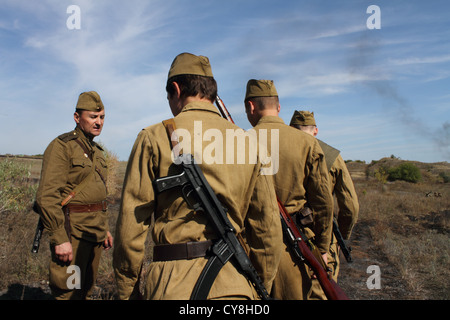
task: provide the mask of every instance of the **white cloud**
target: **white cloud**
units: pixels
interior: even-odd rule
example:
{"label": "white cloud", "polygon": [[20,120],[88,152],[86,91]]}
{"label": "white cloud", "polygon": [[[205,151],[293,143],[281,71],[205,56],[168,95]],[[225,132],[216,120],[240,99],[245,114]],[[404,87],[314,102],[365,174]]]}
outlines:
{"label": "white cloud", "polygon": [[[247,2],[230,1],[217,4],[206,4],[201,1],[180,2],[170,1],[66,1],[44,0],[40,1],[2,0],[5,12],[0,14],[0,65],[6,72],[0,76],[0,127],[16,137],[23,154],[30,148],[43,149],[52,137],[72,128],[71,114],[79,92],[86,90],[98,90],[107,107],[107,121],[101,139],[108,148],[120,150],[120,157],[126,158],[138,131],[144,127],[170,116],[164,87],[169,66],[176,53],[186,51],[209,56],[219,87],[219,92],[236,120],[248,126],[242,103],[247,80],[251,78],[267,78],[275,80],[280,97],[291,105],[306,103],[330,114],[330,126],[338,110],[343,120],[360,121],[350,129],[334,126],[328,137],[352,141],[362,149],[389,146],[389,140],[385,133],[386,127],[373,119],[386,110],[405,107],[405,102],[418,100],[434,110],[432,115],[414,107],[406,109],[414,115],[408,119],[425,119],[427,123],[440,123],[448,107],[448,94],[444,89],[449,78],[445,63],[449,62],[448,41],[447,21],[434,18],[444,11],[410,2],[406,8],[401,4],[382,3],[382,28],[379,32],[365,30],[366,8],[347,4],[313,4],[301,1],[278,4],[257,1]],[[21,129],[13,125],[14,110],[21,110],[25,127],[46,136],[44,143],[35,138],[28,146]],[[81,30],[68,30],[66,26],[66,7],[72,4],[81,6]],[[426,84],[437,80],[442,87],[434,87],[432,92],[416,90],[415,83]],[[382,89],[386,89],[386,83],[399,88],[391,91],[391,100]],[[420,23],[409,18],[414,13],[420,13]],[[3,141],[0,150],[8,152]],[[369,109],[374,118],[366,118]],[[402,145],[399,139],[393,146]],[[436,97],[443,97],[438,101],[432,101]],[[369,90],[369,85],[378,90]],[[398,110],[397,117],[403,116]]]}
{"label": "white cloud", "polygon": [[418,57],[410,57],[399,59],[390,59],[389,62],[390,64],[398,66],[408,65],[415,64],[436,64],[450,61],[450,55],[442,55],[440,56]]}

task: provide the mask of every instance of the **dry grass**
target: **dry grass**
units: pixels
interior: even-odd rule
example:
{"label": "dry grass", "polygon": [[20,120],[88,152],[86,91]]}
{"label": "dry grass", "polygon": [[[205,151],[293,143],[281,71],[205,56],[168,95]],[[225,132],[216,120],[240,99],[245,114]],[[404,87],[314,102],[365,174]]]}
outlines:
{"label": "dry grass", "polygon": [[[434,166],[427,164],[418,164],[422,172],[423,180],[418,183],[411,183],[400,181],[384,184],[374,177],[359,178],[354,180],[361,206],[360,212],[359,227],[367,226],[370,238],[366,244],[379,253],[377,259],[386,259],[389,265],[395,268],[405,287],[403,296],[391,298],[450,299],[450,287],[448,281],[450,274],[448,267],[450,260],[449,222],[450,216],[450,185],[440,180],[440,172],[449,172],[450,165],[440,164]],[[389,160],[383,161],[383,165],[397,165],[399,160],[395,159],[391,164]],[[374,166],[366,166],[369,170]]]}
{"label": "dry grass", "polygon": [[[31,248],[39,216],[31,208],[33,197],[28,203],[23,210],[18,211],[12,210],[0,211],[0,275],[0,299],[52,299],[48,287],[48,266],[50,254],[47,233],[43,233],[40,249],[38,254],[31,253]],[[108,153],[108,199],[111,204],[110,231],[114,233],[114,225],[116,220],[123,176],[119,174],[123,171],[124,163],[120,163],[114,154]],[[94,296],[99,299],[109,299],[115,297],[115,289],[112,268],[112,250],[104,252],[99,269],[97,289]],[[26,184],[32,184],[36,187],[39,180],[42,160],[40,157],[21,157],[13,160],[28,169]],[[7,159],[0,159],[1,162]]]}
{"label": "dry grass", "polygon": [[[445,163],[435,164],[417,164],[421,169],[423,181],[414,184],[400,181],[382,183],[369,173],[375,171],[380,163],[387,166],[399,164],[399,159],[384,160],[372,165],[354,162],[348,164],[360,200],[360,217],[353,233],[351,243],[355,262],[351,264],[342,263],[339,282],[352,299],[450,299],[449,281],[450,271],[448,267],[450,260],[449,222],[450,216],[450,183],[443,183],[440,173],[450,174],[450,165]],[[48,288],[48,261],[49,255],[48,242],[45,231],[38,255],[32,255],[30,251],[38,216],[29,209],[21,212],[0,212],[0,299],[50,299]],[[104,252],[99,269],[95,299],[117,299],[112,267],[112,251]],[[110,229],[113,235],[120,202],[120,194],[126,163],[118,162],[109,166],[115,170],[109,175],[115,185],[108,188],[111,192],[110,198]],[[365,269],[372,264],[380,265],[382,276],[382,289],[369,291],[366,287],[367,274]],[[21,160],[31,162],[32,177],[39,177],[40,160]]]}

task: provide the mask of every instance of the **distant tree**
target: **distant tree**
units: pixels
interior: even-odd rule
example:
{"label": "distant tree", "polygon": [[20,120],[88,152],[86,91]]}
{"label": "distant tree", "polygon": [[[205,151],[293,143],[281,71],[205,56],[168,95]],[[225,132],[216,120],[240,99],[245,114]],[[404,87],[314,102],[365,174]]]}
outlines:
{"label": "distant tree", "polygon": [[393,181],[397,180],[401,180],[415,183],[421,180],[422,176],[419,168],[413,164],[409,162],[405,162],[396,167],[394,167],[388,170],[388,180]]}
{"label": "distant tree", "polygon": [[439,175],[443,180],[444,183],[446,183],[450,182],[450,174],[449,174],[445,172],[441,172]]}

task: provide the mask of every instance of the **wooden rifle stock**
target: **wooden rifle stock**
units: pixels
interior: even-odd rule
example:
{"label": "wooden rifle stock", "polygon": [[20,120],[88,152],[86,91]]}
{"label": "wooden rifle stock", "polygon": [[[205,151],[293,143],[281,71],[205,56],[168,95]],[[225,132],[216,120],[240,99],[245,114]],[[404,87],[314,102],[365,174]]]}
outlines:
{"label": "wooden rifle stock", "polygon": [[329,300],[350,300],[345,293],[337,284],[334,280],[329,277],[326,266],[319,252],[314,256],[313,250],[306,242],[306,237],[301,232],[284,207],[278,198],[277,199],[278,205],[282,222],[283,230],[287,238],[288,246],[294,251],[295,255],[304,260],[307,265],[310,266],[319,281],[322,288],[325,294]]}
{"label": "wooden rifle stock", "polygon": [[[300,259],[305,260],[306,264],[308,264],[314,272],[318,279],[325,294],[329,300],[350,300],[345,293],[334,280],[330,278],[327,272],[327,268],[319,252],[319,256],[317,259],[310,247],[306,242],[306,237],[301,233],[296,224],[292,220],[283,205],[277,197],[277,200],[283,227],[285,233],[289,233],[289,246]],[[217,96],[215,102],[222,116],[230,122],[234,123],[222,100]]]}
{"label": "wooden rifle stock", "polygon": [[218,108],[223,118],[227,119],[229,121],[234,124],[234,122],[231,116],[225,106],[223,102],[217,94],[216,99],[216,101],[215,101]]}

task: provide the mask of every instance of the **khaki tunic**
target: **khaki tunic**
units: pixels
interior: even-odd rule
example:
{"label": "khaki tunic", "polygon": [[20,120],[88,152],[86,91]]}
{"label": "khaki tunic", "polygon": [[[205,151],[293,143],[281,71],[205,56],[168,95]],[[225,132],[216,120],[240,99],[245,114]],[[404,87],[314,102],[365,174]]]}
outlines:
{"label": "khaki tunic", "polygon": [[[329,183],[334,196],[336,197],[337,205],[334,210],[334,216],[336,217],[340,231],[344,239],[349,240],[351,232],[358,218],[359,208],[358,198],[350,175],[343,159],[338,150],[331,147],[323,142],[318,140],[325,154],[329,171]],[[337,282],[338,278],[340,261],[338,244],[336,238],[333,233],[328,256],[328,265],[331,269],[331,273],[333,280]],[[327,299],[317,279],[312,279],[312,289],[307,299]]]}
{"label": "khaki tunic", "polygon": [[[190,241],[201,241],[217,238],[205,216],[190,209],[183,198],[180,191],[176,189],[155,195],[152,185],[152,179],[175,174],[170,143],[164,127],[161,123],[146,128],[139,133],[132,150],[129,160],[124,183],[121,208],[117,222],[115,239],[114,266],[120,299],[135,298],[138,293],[139,277],[144,258],[145,242],[152,217],[154,218],[154,226],[151,231],[151,236],[156,245],[183,243]],[[227,143],[220,144],[221,137],[226,137],[226,130],[240,130],[238,127],[222,118],[212,103],[194,102],[185,106],[180,114],[174,118],[181,141],[187,137],[180,134],[187,133],[193,136],[183,153],[193,153],[206,178],[220,201],[228,210],[229,219],[240,234],[245,228],[251,259],[269,291],[279,262],[282,238],[281,227],[274,190],[270,179],[259,173],[261,166],[259,162],[255,164],[226,164],[225,157],[226,152],[219,152]],[[187,260],[165,261],[152,262],[148,269],[145,298],[150,299],[189,299],[192,290],[207,260],[202,258]],[[227,263],[222,269],[212,287],[208,298],[212,299],[230,296],[240,296],[252,299],[256,297],[253,287],[231,263]],[[216,161],[223,157],[223,164],[211,163],[210,155],[219,156]],[[214,144],[218,149],[212,151]]]}
{"label": "khaki tunic", "polygon": [[[61,204],[71,191],[87,177],[93,171],[93,163],[84,155],[84,151],[74,139],[79,139],[93,155],[93,159],[103,178],[107,178],[107,166],[103,151],[95,142],[89,140],[84,134],[82,130],[78,128],[60,136],[52,141],[45,151],[44,155],[40,182],[36,197],[36,201],[40,208],[44,227],[49,233],[49,237],[51,245],[58,245],[69,241],[68,237],[64,228],[64,216]],[[72,235],[91,242],[101,242],[105,240],[108,229],[108,217],[106,212],[101,211],[86,213],[71,213],[70,218]],[[90,179],[89,183],[72,199],[71,204],[91,204],[98,203],[106,199],[107,193],[106,186],[97,171]]]}
{"label": "khaki tunic", "polygon": [[[272,130],[277,129],[279,133],[279,171],[272,176],[277,196],[284,205],[289,213],[293,213],[303,208],[307,202],[314,212],[314,223],[313,230],[308,232],[310,236],[315,236],[316,245],[322,253],[327,252],[330,246],[332,227],[332,212],[333,202],[329,186],[327,170],[323,152],[315,138],[299,130],[286,125],[281,118],[274,116],[267,116],[262,118],[254,128],[261,138],[260,130]],[[274,282],[272,294],[277,299],[302,299],[309,290],[308,286],[309,279],[303,263],[299,263],[298,259],[293,259],[290,254],[290,250],[283,243],[283,252],[277,276]],[[273,146],[269,146],[267,150],[272,150]],[[266,136],[273,136],[270,132]]]}
{"label": "khaki tunic", "polygon": [[[341,155],[335,155],[333,148],[327,145],[323,142],[319,141],[325,153],[326,159],[330,158],[332,163],[329,167],[329,181],[333,194],[336,198],[337,205],[334,210],[334,216],[336,217],[340,232],[345,240],[349,240],[353,228],[358,218],[359,208],[359,204],[358,199],[351,176]],[[332,270],[333,279],[337,281],[339,269],[339,253],[337,241],[333,234],[332,242],[330,246],[329,265]]]}
{"label": "khaki tunic", "polygon": [[344,239],[348,240],[350,237],[354,226],[358,218],[359,208],[359,204],[358,199],[351,176],[341,155],[339,155],[334,162],[332,167],[329,173],[330,177],[330,182],[332,189],[337,201],[337,210],[335,210],[335,216],[337,216],[337,220],[339,227],[339,229]]}

